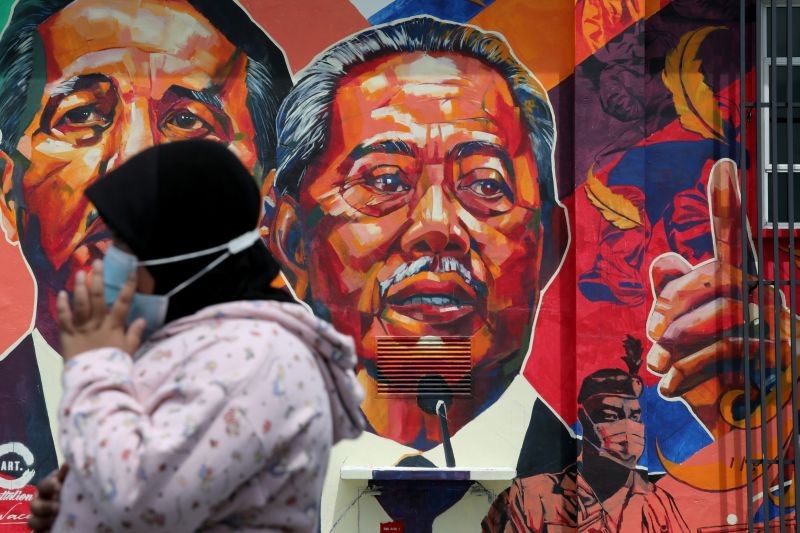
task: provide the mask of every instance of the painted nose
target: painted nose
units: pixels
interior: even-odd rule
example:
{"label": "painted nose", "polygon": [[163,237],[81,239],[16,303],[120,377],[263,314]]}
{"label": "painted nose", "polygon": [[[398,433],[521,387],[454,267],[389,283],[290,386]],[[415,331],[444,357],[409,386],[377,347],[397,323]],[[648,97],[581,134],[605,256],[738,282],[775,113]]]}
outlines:
{"label": "painted nose", "polygon": [[117,167],[138,153],[156,144],[157,140],[153,131],[149,111],[146,102],[135,100],[131,105],[127,112],[128,123],[126,128],[121,132],[119,142],[115,152],[109,160],[107,167],[109,171]]}
{"label": "painted nose", "polygon": [[405,252],[419,256],[444,253],[448,252],[462,254],[467,252],[469,248],[469,240],[466,229],[461,225],[455,207],[453,199],[449,198],[441,185],[431,185],[426,191],[415,207],[411,215],[412,223],[401,240],[401,247]]}

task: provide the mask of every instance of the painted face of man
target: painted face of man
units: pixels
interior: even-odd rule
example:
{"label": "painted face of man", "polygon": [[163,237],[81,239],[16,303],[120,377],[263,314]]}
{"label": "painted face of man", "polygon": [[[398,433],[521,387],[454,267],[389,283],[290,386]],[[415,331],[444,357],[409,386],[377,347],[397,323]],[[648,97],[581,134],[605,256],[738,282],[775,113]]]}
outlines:
{"label": "painted face of man", "polygon": [[277,238],[299,295],[328,311],[335,326],[356,338],[365,371],[374,377],[377,336],[470,336],[476,387],[492,388],[479,380],[517,356],[513,373],[519,370],[539,293],[538,274],[541,257],[540,201],[535,160],[528,132],[505,78],[482,62],[459,54],[404,53],[387,56],[352,69],[338,87],[332,107],[330,134],[325,152],[306,172],[297,205],[291,208],[301,239],[293,243]]}
{"label": "painted face of man", "polygon": [[[93,260],[102,256],[110,241],[107,232],[83,194],[86,187],[142,149],[163,142],[202,137],[227,143],[250,169],[256,166],[254,130],[246,103],[247,91],[245,80],[247,58],[185,1],[76,0],[41,24],[38,31],[45,51],[45,84],[40,106],[19,142],[16,154],[3,154],[6,165],[2,180],[7,202],[0,202],[13,239],[18,238],[42,290],[52,294],[45,304],[53,304],[57,291],[70,285],[77,271],[87,269]],[[55,316],[54,308],[43,310]]]}
{"label": "painted face of man", "polygon": [[641,408],[638,398],[629,396],[609,395],[598,395],[586,400],[583,404],[583,408],[592,424],[592,428],[585,428],[584,432],[588,440],[599,448],[600,452],[608,458],[628,468],[634,468],[644,451],[644,427]]}

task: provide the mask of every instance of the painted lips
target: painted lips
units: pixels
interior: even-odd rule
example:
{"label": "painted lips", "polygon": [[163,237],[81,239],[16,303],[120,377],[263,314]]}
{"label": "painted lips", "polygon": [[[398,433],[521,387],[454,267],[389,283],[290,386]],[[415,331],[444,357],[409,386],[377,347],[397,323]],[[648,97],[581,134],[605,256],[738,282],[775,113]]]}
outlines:
{"label": "painted lips", "polygon": [[426,271],[408,277],[390,287],[385,295],[385,301],[395,312],[406,316],[415,320],[438,324],[443,324],[459,320],[475,312],[477,295],[474,289],[456,272],[437,273]]}

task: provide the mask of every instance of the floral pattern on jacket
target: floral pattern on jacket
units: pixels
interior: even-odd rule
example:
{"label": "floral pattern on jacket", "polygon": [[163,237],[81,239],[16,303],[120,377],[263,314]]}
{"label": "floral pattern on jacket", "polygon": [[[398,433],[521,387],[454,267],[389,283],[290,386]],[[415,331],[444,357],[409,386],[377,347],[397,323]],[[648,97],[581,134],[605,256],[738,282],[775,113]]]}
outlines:
{"label": "floral pattern on jacket", "polygon": [[256,301],[221,304],[170,324],[153,336],[133,357],[110,347],[81,354],[66,364],[63,377],[64,392],[59,413],[61,447],[71,468],[62,491],[61,509],[54,531],[98,532],[103,531],[316,531],[319,514],[320,495],[331,446],[338,440],[357,436],[362,424],[359,408],[363,395],[353,372],[356,361],[352,339],[339,333],[298,304]]}

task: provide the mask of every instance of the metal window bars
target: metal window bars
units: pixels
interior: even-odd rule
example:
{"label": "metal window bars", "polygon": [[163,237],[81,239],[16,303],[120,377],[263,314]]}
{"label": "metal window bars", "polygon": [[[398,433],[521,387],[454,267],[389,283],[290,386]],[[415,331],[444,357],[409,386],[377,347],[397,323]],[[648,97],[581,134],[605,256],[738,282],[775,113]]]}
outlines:
{"label": "metal window bars", "polygon": [[[793,75],[800,73],[800,57],[794,58],[800,41],[799,1],[740,0],[740,107],[740,136],[739,165],[741,180],[741,224],[744,231],[748,226],[748,193],[754,192],[756,214],[753,228],[756,243],[755,258],[743,232],[742,261],[742,294],[747,295],[757,290],[757,311],[748,305],[743,306],[744,324],[753,326],[744,328],[743,357],[747,476],[747,507],[748,531],[791,531],[796,529],[797,493],[794,486],[800,477],[800,463],[795,459],[798,448],[798,412],[799,408],[796,313],[796,267],[799,259],[795,245],[795,187],[796,161],[800,164],[800,153],[795,153],[795,123],[800,117],[800,100],[794,96],[799,90]],[[782,339],[780,292],[788,292],[789,308],[789,339]],[[748,172],[747,137],[756,134],[755,168]],[[748,71],[755,66],[755,92],[750,95],[746,83]],[[770,245],[772,254],[771,279],[766,269],[765,253]],[[783,413],[784,394],[790,392],[791,415]],[[789,252],[785,272],[781,272],[781,251]],[[754,110],[756,114],[755,128],[747,130],[748,118]],[[755,21],[755,40],[748,36],[748,23]],[[773,316],[768,316],[771,291],[774,295]],[[768,383],[773,383],[775,395],[767,395],[765,389]],[[773,430],[767,422],[772,410],[776,419]],[[785,385],[782,378],[787,370],[791,374]],[[779,119],[787,124],[784,132],[779,126]],[[755,180],[754,186],[748,187],[748,180]],[[792,421],[784,420],[784,416],[792,416]],[[788,347],[790,354],[780,353]],[[782,250],[782,242],[789,245]],[[784,390],[789,384],[792,391]]]}

